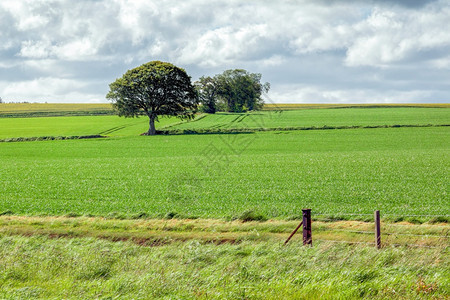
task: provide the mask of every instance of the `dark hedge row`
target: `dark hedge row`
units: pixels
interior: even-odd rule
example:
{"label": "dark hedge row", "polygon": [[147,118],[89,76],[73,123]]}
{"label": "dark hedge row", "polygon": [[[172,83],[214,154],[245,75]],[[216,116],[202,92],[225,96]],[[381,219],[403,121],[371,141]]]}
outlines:
{"label": "dark hedge row", "polygon": [[0,142],[18,142],[33,141],[37,141],[58,140],[63,140],[80,139],[101,138],[106,138],[106,136],[98,135],[85,135],[83,136],[52,136],[32,137],[21,137],[13,138],[1,139]]}

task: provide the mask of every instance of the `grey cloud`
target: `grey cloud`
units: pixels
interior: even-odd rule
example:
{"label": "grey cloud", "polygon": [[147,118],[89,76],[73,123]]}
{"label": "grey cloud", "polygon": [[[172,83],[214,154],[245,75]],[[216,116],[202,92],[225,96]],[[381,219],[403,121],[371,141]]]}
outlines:
{"label": "grey cloud", "polygon": [[393,99],[399,95],[411,95],[412,102],[424,96],[424,101],[435,95],[445,96],[444,91],[450,91],[450,56],[450,36],[445,29],[449,21],[450,4],[444,1],[306,1],[283,1],[279,2],[261,1],[118,1],[96,0],[64,1],[13,0],[25,6],[15,11],[6,7],[12,0],[5,0],[0,5],[0,37],[5,47],[0,46],[0,94],[3,99],[22,97],[27,95],[15,93],[11,86],[23,87],[30,86],[30,97],[39,98],[39,85],[50,85],[45,90],[45,99],[86,100],[104,101],[109,83],[129,69],[151,60],[163,60],[172,62],[185,68],[194,80],[203,75],[213,75],[231,68],[243,68],[263,74],[263,80],[271,82],[273,94],[283,100],[295,96],[295,92],[299,92],[298,100],[305,101],[308,96],[315,97],[310,100],[347,101],[339,97]]}
{"label": "grey cloud", "polygon": [[420,8],[425,6],[431,3],[439,2],[441,0],[362,0],[358,1],[350,0],[320,0],[316,1],[324,5],[331,5],[342,4],[349,5],[347,4],[372,6],[375,5],[381,5],[400,6],[410,8]]}

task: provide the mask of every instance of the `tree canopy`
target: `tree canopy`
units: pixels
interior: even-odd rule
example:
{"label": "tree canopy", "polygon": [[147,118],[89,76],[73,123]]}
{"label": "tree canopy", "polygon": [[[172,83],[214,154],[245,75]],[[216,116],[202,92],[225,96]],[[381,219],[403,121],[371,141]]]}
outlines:
{"label": "tree canopy", "polygon": [[149,126],[148,135],[156,135],[155,124],[159,117],[165,115],[178,117],[182,119],[191,118],[194,116],[198,103],[198,97],[190,78],[187,74],[185,70],[166,62],[156,61],[152,61],[133,69],[129,70],[121,77],[109,85],[110,90],[106,98],[113,102],[113,106],[120,116],[131,117],[137,117],[144,114],[149,117]]}
{"label": "tree canopy", "polygon": [[202,111],[208,113],[215,113],[217,109],[216,104],[218,93],[218,87],[215,78],[202,76],[199,80],[195,82],[195,86],[197,90],[199,96],[199,100],[202,105]]}
{"label": "tree canopy", "polygon": [[261,109],[264,103],[262,98],[262,94],[269,91],[270,87],[269,83],[261,83],[261,73],[251,73],[242,69],[235,69],[233,70],[227,70],[213,77],[201,77],[195,84],[198,91],[203,111],[213,113],[217,110],[222,110],[230,112],[243,112],[251,110],[257,110]]}

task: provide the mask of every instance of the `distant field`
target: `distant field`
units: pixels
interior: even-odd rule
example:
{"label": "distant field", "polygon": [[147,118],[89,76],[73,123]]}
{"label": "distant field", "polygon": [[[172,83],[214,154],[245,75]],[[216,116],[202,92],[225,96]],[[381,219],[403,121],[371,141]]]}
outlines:
{"label": "distant field", "polygon": [[[93,135],[97,134],[109,136],[125,136],[127,135],[136,136],[147,131],[149,126],[147,117],[131,118],[127,118],[115,116],[72,116],[68,117],[51,117],[29,118],[0,118],[0,139],[16,137],[56,136],[89,135]],[[177,118],[162,117],[156,124],[157,128],[180,122]]]}
{"label": "distant field", "polygon": [[274,128],[324,126],[335,126],[400,125],[423,125],[430,124],[435,125],[450,124],[450,109],[442,108],[369,108],[327,109],[292,110],[277,112],[271,111],[248,113],[218,113],[211,115],[207,115],[203,118],[197,121],[180,124],[172,127],[169,129],[213,129],[258,128]]}
{"label": "distant field", "polygon": [[162,217],[169,213],[185,216],[211,218],[226,218],[241,214],[247,210],[255,210],[270,218],[286,218],[299,215],[301,208],[312,207],[314,211],[334,214],[345,213],[371,213],[378,208],[385,214],[450,214],[448,191],[449,149],[450,131],[444,127],[424,128],[355,129],[349,130],[272,132],[252,134],[218,135],[192,135],[145,137],[128,137],[93,140],[5,143],[0,144],[0,155],[2,162],[0,177],[2,181],[0,211],[9,210],[16,214],[43,214],[58,215],[70,213],[100,215],[115,213],[126,215],[144,212],[153,217]]}
{"label": "distant field", "polygon": [[95,111],[112,110],[111,103],[101,103],[91,104],[81,103],[83,104],[65,103],[0,103],[0,115],[6,113],[12,113],[35,112],[55,112],[78,111]]}
{"label": "distant field", "polygon": [[0,118],[13,117],[42,117],[49,116],[92,115],[109,115],[113,114],[112,106],[108,103],[92,104],[59,104],[37,103],[0,103]]}
{"label": "distant field", "polygon": [[344,108],[386,108],[384,107],[392,108],[407,107],[430,108],[450,108],[450,103],[437,103],[419,104],[421,103],[413,104],[377,104],[294,104],[285,104],[265,103],[263,110],[287,110],[310,109],[322,109],[333,108],[337,109]]}
{"label": "distant field", "polygon": [[[450,109],[440,108],[382,108],[370,109],[352,108],[350,109],[323,109],[293,110],[278,112],[271,111],[248,113],[219,113],[211,115],[198,115],[198,121],[183,122],[176,118],[162,117],[155,125],[160,129],[165,127],[169,130],[192,129],[231,129],[254,128],[319,127],[326,126],[352,126],[356,125],[366,126],[389,125],[450,125]],[[98,134],[110,136],[136,136],[148,130],[148,118],[144,116],[137,118],[126,118],[115,116],[68,116],[64,117],[16,118],[0,118],[0,139],[18,137],[53,136],[90,135]]]}

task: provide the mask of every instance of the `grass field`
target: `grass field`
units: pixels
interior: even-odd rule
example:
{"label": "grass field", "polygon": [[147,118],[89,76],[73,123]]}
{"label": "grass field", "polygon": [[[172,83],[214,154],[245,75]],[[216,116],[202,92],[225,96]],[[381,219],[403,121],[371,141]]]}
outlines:
{"label": "grass field", "polygon": [[395,108],[404,107],[427,108],[450,108],[450,103],[415,103],[393,104],[388,103],[382,104],[304,104],[292,103],[290,104],[266,103],[263,108],[263,110],[284,110],[319,109],[323,109],[362,108]]}
{"label": "grass field", "polygon": [[256,210],[269,218],[285,218],[297,215],[304,206],[312,207],[315,212],[338,213],[342,212],[372,213],[374,209],[380,209],[386,214],[449,214],[448,198],[449,132],[447,128],[424,128],[361,129],[329,131],[299,131],[228,135],[199,135],[113,138],[98,140],[4,143],[0,147],[2,185],[0,211],[9,210],[17,214],[53,214],[58,215],[70,213],[100,215],[115,213],[127,215],[144,212],[153,217],[160,217],[172,212],[181,216],[200,217],[229,218],[250,209]]}
{"label": "grass field", "polygon": [[34,103],[0,103],[0,118],[5,117],[31,117],[54,116],[77,115],[96,115],[113,114],[112,107],[110,103],[88,104],[74,104]]}
{"label": "grass field", "polygon": [[277,112],[273,111],[237,114],[235,113],[219,113],[211,115],[207,115],[197,121],[184,123],[171,127],[171,129],[201,129],[246,128],[272,128],[326,126],[358,126],[391,125],[424,125],[428,124],[437,125],[450,124],[450,109],[436,108],[398,108],[375,108],[324,109],[292,110]]}
{"label": "grass field", "polygon": [[[304,128],[330,126],[381,126],[386,125],[390,126],[397,125],[403,126],[444,125],[450,125],[450,109],[436,108],[400,108],[376,108],[318,109],[301,110],[277,112],[273,111],[244,114],[224,113],[219,113],[212,115],[198,115],[196,120],[182,123],[179,119],[163,117],[156,124],[158,129],[164,128],[171,130],[193,129],[194,130],[203,129],[218,130],[223,129],[288,128]],[[132,118],[120,118],[116,116],[62,116],[60,117],[23,118],[0,118],[0,139],[19,137],[54,136],[93,135],[97,134],[111,136],[136,136],[148,130],[148,117]]]}
{"label": "grass field", "polygon": [[[121,118],[117,116],[63,116],[59,117],[21,118],[0,118],[0,139],[16,137],[56,136],[90,135],[123,136],[136,136],[147,131],[149,126],[149,122],[147,117],[131,118]],[[156,122],[156,127],[159,128],[180,122],[179,119],[174,118],[162,117],[159,122]]]}
{"label": "grass field", "polygon": [[[148,129],[148,118],[128,119],[111,116],[69,116],[73,110],[50,112],[61,117],[46,117],[42,107],[22,114],[41,118],[10,117],[12,111],[0,116],[0,138],[40,136],[105,135],[110,138],[0,143],[0,299],[324,299],[448,299],[450,293],[449,224],[449,166],[450,132],[448,126],[450,117],[448,108],[416,107],[327,109],[323,108],[241,114],[199,115],[197,121],[182,123],[172,118],[162,119],[159,128],[178,129],[321,127],[325,126],[432,125],[428,127],[412,127],[333,130],[293,130],[229,134],[167,135],[151,137],[138,135]],[[302,208],[311,207],[313,214],[313,247],[302,247],[300,233],[285,247],[283,242],[298,223]],[[373,212],[381,209],[383,249],[373,248]],[[83,114],[90,110],[77,105]],[[15,111],[27,111],[25,105]]]}

